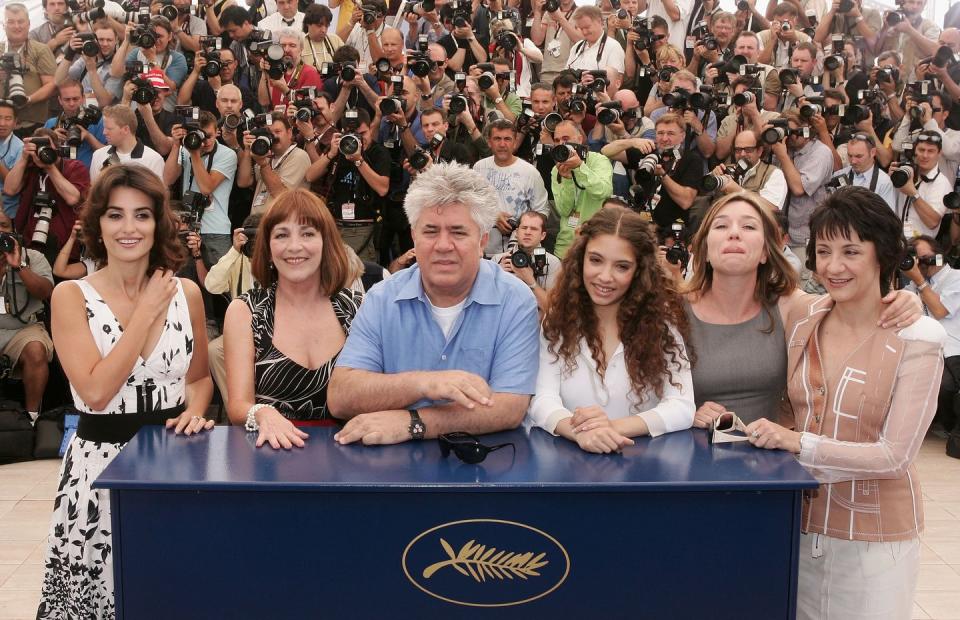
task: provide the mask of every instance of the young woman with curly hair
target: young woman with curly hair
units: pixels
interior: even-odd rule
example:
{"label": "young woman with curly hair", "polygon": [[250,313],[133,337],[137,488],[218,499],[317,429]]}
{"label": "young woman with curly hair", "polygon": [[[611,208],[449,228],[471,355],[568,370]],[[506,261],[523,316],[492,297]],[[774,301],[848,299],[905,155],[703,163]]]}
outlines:
{"label": "young woman with curly hair", "polygon": [[583,225],[581,233],[564,258],[562,274],[551,292],[543,324],[538,382],[528,413],[533,424],[575,442],[587,452],[610,453],[633,443],[631,437],[660,434],[690,428],[695,410],[689,357],[683,341],[688,326],[681,299],[671,280],[657,263],[657,241],[648,223],[637,214],[621,207],[605,208]]}

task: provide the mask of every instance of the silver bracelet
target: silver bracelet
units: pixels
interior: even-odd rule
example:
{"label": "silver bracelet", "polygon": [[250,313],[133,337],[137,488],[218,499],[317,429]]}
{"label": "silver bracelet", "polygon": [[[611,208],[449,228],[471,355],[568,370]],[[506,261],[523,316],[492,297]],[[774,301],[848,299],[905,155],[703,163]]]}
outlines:
{"label": "silver bracelet", "polygon": [[256,420],[255,415],[260,409],[271,407],[267,404],[259,403],[251,406],[247,413],[245,425],[245,430],[248,432],[257,432],[259,429],[259,425]]}

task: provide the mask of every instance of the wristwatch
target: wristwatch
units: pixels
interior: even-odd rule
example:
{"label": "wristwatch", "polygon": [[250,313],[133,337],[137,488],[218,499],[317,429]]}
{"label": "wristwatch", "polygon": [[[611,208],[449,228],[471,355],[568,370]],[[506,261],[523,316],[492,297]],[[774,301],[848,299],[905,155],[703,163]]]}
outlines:
{"label": "wristwatch", "polygon": [[425,432],[425,426],[417,410],[415,409],[409,409],[408,411],[411,417],[410,423],[408,429],[411,439],[420,440],[424,438]]}
{"label": "wristwatch", "polygon": [[494,101],[494,105],[498,105],[504,101],[503,97],[502,96],[498,96]]}

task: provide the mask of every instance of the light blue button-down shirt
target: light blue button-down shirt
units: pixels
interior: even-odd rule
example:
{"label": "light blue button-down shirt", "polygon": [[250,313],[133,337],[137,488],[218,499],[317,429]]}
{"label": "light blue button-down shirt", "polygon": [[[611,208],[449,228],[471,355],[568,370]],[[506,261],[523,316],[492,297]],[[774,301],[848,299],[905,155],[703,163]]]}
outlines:
{"label": "light blue button-down shirt", "polygon": [[[880,169],[878,173],[877,185],[873,191],[879,195],[890,207],[896,214],[897,210],[897,194],[887,173]],[[863,173],[854,172],[849,165],[834,173],[834,177],[844,177],[850,180],[850,173],[853,172],[852,185],[862,187],[869,189],[872,180],[873,172],[875,167],[872,167]]]}
{"label": "light blue button-down shirt", "polygon": [[[0,161],[8,170],[14,167],[22,152],[23,146],[22,140],[12,133],[6,140],[0,141]],[[15,218],[19,206],[20,198],[20,193],[13,196],[2,195],[2,207],[7,216],[12,220]],[[0,179],[0,192],[2,192],[4,182]]]}
{"label": "light blue button-down shirt", "polygon": [[[539,319],[534,295],[519,279],[489,261],[481,260],[478,276],[447,339],[431,313],[430,304],[422,285],[420,267],[416,265],[397,273],[368,292],[351,326],[350,333],[337,361],[336,366],[389,374],[412,371],[462,370],[476,374],[485,380],[494,392],[532,395],[535,390],[538,368]],[[410,404],[411,408],[429,406],[432,402],[425,400]]]}

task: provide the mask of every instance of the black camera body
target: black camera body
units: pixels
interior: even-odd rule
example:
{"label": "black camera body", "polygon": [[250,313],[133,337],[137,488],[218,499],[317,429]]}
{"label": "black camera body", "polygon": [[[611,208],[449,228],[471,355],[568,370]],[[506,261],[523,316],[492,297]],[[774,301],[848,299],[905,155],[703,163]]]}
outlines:
{"label": "black camera body", "polygon": [[259,157],[267,156],[271,151],[276,141],[275,137],[268,127],[262,126],[250,130],[250,135],[254,137],[254,140],[250,147],[251,153]]}
{"label": "black camera body", "polygon": [[547,265],[546,254],[546,250],[540,246],[534,249],[532,255],[528,253],[512,242],[513,248],[510,254],[510,261],[512,266],[516,269],[532,268],[535,279],[541,277],[545,274]]}
{"label": "black camera body", "polygon": [[6,254],[13,253],[16,249],[18,245],[22,247],[22,243],[19,237],[16,233],[4,232],[0,232],[0,254]]}
{"label": "black camera body", "polygon": [[789,124],[786,119],[779,118],[773,119],[768,123],[772,126],[764,130],[761,135],[761,142],[767,145],[772,145],[784,140],[790,134]]}
{"label": "black camera body", "polygon": [[408,67],[417,77],[427,77],[434,68],[434,63],[426,53],[420,52],[419,51],[408,54]]}
{"label": "black camera body", "polygon": [[689,252],[685,244],[685,226],[680,219],[671,224],[671,235],[674,244],[666,249],[666,259],[669,263],[685,267],[689,260],[690,256]]}
{"label": "black camera body", "polygon": [[320,73],[323,78],[338,76],[341,82],[349,82],[354,80],[357,74],[357,67],[356,63],[351,61],[342,63],[322,63]]}
{"label": "black camera body", "polygon": [[566,144],[546,145],[542,145],[544,154],[549,148],[549,154],[555,163],[559,164],[565,162],[576,154],[582,161],[586,161],[589,150],[585,145],[574,143],[564,143]]}
{"label": "black camera body", "polygon": [[101,50],[95,33],[89,32],[82,32],[74,35],[81,40],[80,52],[87,57],[95,58],[100,54]]}
{"label": "black camera body", "polygon": [[188,190],[184,192],[181,201],[183,210],[187,211],[193,215],[192,222],[188,223],[190,230],[194,232],[198,231],[203,214],[206,209],[211,206],[212,202],[210,195]]}
{"label": "black camera body", "polygon": [[722,189],[727,182],[727,177],[731,178],[734,182],[739,183],[745,174],[751,167],[750,162],[745,159],[741,158],[733,164],[724,165],[723,173],[719,175],[711,174],[704,176],[701,182],[701,189],[705,192],[714,192]]}
{"label": "black camera body", "polygon": [[341,154],[345,156],[351,156],[361,151],[363,143],[361,137],[356,134],[344,134],[340,139],[338,149]]}
{"label": "black camera body", "polygon": [[270,47],[274,45],[273,40],[272,32],[268,30],[253,29],[245,41],[246,48],[251,53],[260,55],[265,54]]}
{"label": "black camera body", "polygon": [[157,90],[148,79],[141,76],[136,76],[130,79],[130,82],[136,85],[132,98],[136,103],[147,105],[151,104],[157,99],[158,95]]}

